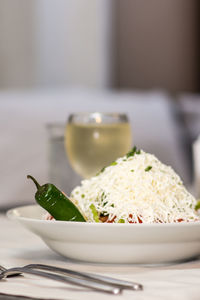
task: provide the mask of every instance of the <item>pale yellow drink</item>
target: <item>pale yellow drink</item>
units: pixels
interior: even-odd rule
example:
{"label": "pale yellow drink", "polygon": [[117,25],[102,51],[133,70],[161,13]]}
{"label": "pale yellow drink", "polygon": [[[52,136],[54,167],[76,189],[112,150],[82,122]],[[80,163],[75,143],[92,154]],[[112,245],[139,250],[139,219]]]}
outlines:
{"label": "pale yellow drink", "polygon": [[130,126],[128,122],[122,122],[124,123],[105,124],[99,123],[101,124],[87,124],[71,123],[67,124],[66,131],[65,147],[66,147],[69,160],[72,166],[76,172],[85,178],[87,178],[94,175],[104,167],[108,165],[112,162],[117,158],[126,154],[130,150],[131,144],[131,131]]}

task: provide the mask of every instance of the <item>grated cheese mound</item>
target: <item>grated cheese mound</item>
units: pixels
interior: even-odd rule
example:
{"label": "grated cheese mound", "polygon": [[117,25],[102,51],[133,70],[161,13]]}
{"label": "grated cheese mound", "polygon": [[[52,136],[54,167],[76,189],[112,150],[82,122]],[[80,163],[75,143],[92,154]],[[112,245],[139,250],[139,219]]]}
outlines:
{"label": "grated cheese mound", "polygon": [[82,181],[80,186],[78,186],[71,192],[71,198],[73,201],[84,214],[88,222],[97,222],[94,213],[94,209],[98,216],[107,216],[107,221],[126,223],[166,223],[187,221],[185,222],[200,220],[195,211],[196,200],[185,188],[180,178],[171,167],[162,163],[153,155],[139,150],[118,159],[109,166],[103,169],[98,175],[86,180]]}

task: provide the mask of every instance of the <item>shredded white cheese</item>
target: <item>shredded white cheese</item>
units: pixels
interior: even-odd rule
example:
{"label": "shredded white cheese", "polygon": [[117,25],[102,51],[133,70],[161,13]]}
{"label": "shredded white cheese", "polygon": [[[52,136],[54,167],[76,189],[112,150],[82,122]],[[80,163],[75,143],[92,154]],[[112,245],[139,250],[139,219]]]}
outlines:
{"label": "shredded white cheese", "polygon": [[145,152],[141,150],[129,156],[125,156],[116,160],[113,164],[105,168],[100,174],[89,179],[81,181],[81,186],[76,187],[71,194],[71,198],[78,207],[84,214],[88,222],[95,222],[94,214],[91,208],[91,203],[100,217],[102,215],[108,216],[108,220],[113,220],[114,222],[153,223],[166,223],[186,221],[193,221],[199,219],[195,211],[196,200],[185,188],[180,178],[171,167],[162,163],[153,155]]}

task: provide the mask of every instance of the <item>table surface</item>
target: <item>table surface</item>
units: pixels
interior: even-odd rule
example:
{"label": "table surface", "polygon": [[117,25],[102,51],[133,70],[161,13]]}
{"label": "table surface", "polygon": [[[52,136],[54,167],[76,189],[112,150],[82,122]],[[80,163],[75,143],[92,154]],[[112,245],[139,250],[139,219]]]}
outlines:
{"label": "table surface", "polygon": [[116,296],[95,292],[91,290],[68,285],[68,286],[48,280],[35,277],[15,277],[0,281],[0,299],[20,299],[18,298],[6,298],[5,293],[14,294],[32,297],[36,297],[40,299],[71,299],[75,300],[82,299],[89,299],[102,300],[116,297],[116,299],[135,299],[139,300],[146,299],[171,299],[169,300],[178,299],[184,300],[187,299],[200,299],[200,289],[199,278],[200,274],[200,260],[195,260],[176,264],[151,266],[129,265],[115,265],[95,264],[73,261],[58,255],[52,251],[36,236],[25,229],[19,224],[13,221],[8,220],[4,214],[0,214],[0,264],[6,267],[12,267],[21,266],[31,263],[41,263],[70,268],[77,270],[109,275],[117,278],[130,280],[142,283],[145,290],[136,292],[126,290],[120,295]]}

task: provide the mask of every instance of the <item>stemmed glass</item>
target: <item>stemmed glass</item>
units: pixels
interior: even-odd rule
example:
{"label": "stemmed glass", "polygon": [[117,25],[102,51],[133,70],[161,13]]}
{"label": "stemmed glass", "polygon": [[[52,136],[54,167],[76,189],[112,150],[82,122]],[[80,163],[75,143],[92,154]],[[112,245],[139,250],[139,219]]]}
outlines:
{"label": "stemmed glass", "polygon": [[70,115],[67,122],[65,132],[65,147],[70,164],[76,172],[84,178],[88,178],[96,174],[99,170],[108,165],[117,158],[124,155],[128,152],[131,146],[131,130],[127,115],[119,113],[102,113],[96,112],[94,113],[79,113]]}

